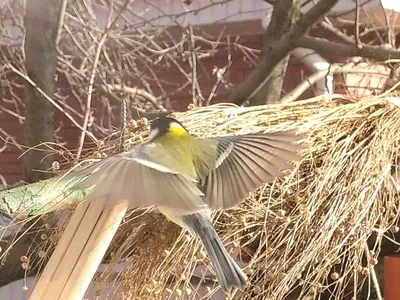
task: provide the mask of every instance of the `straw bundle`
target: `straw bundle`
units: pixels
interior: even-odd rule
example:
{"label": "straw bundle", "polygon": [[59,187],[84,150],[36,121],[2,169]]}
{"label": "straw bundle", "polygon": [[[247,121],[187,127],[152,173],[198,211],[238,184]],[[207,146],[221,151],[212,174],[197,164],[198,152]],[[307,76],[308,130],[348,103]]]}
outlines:
{"label": "straw bundle", "polygon": [[[196,109],[175,115],[195,136],[211,136],[295,129],[306,135],[304,142],[310,147],[305,151],[303,161],[284,177],[253,192],[249,198],[235,209],[215,212],[215,225],[232,255],[240,257],[247,265],[245,270],[249,277],[249,285],[242,291],[228,296],[232,299],[283,299],[294,292],[301,299],[316,299],[325,291],[329,291],[329,296],[339,299],[355,296],[373,270],[383,237],[392,235],[390,229],[396,228],[399,220],[399,197],[393,172],[396,160],[400,154],[400,109],[384,99],[376,98],[366,99],[358,102],[337,95],[330,101],[318,98],[287,105],[238,108],[231,105],[218,105]],[[102,289],[112,281],[119,292],[112,299],[198,299],[201,282],[194,284],[190,277],[195,267],[201,263],[209,267],[209,262],[199,242],[186,234],[159,214],[132,211],[120,228],[106,258],[110,267],[100,276],[96,278],[100,295]],[[148,129],[145,121],[125,137],[127,145],[134,145],[143,141]],[[97,155],[111,154],[118,148],[118,133],[104,142]],[[111,278],[111,267],[123,260],[126,264],[116,278]],[[216,281],[206,289],[204,299],[210,298],[219,287]]]}

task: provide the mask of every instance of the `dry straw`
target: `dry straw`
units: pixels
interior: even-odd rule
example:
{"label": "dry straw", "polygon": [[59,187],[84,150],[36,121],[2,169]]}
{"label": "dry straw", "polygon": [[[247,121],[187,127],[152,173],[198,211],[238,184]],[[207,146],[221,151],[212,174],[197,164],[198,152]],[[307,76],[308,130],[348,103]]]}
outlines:
{"label": "dry straw", "polygon": [[[245,270],[249,276],[249,283],[243,291],[228,296],[232,299],[284,299],[290,294],[302,299],[309,297],[317,300],[322,292],[338,299],[355,296],[373,271],[383,237],[393,238],[390,229],[398,227],[399,211],[399,198],[394,179],[395,160],[399,156],[400,126],[400,109],[384,99],[374,98],[358,101],[335,95],[328,101],[321,97],[286,105],[239,108],[229,105],[216,105],[174,114],[196,136],[211,136],[297,129],[305,135],[304,141],[309,147],[304,153],[304,159],[282,178],[262,187],[235,209],[215,212],[215,224],[232,255],[239,257],[248,264]],[[214,281],[205,289],[200,280],[195,285],[189,277],[196,266],[202,264],[209,266],[209,261],[197,240],[188,236],[159,214],[133,211],[126,219],[115,237],[106,259],[110,266],[96,279],[99,293],[114,299],[199,299],[198,290],[208,300],[219,287]],[[143,119],[139,124],[131,123],[131,133],[127,133],[126,140],[128,147],[144,141],[148,129],[147,122]],[[115,134],[103,142],[96,155],[105,156],[118,150],[119,134]],[[122,262],[124,267],[115,275],[116,265]]]}

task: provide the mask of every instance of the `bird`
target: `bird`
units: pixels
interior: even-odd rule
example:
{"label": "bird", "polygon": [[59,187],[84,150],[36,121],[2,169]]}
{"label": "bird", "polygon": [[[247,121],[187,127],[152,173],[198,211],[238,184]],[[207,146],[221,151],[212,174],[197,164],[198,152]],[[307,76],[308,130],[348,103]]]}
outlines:
{"label": "bird", "polygon": [[303,147],[298,144],[299,136],[293,131],[225,136],[210,138],[196,138],[177,120],[168,116],[158,118],[152,121],[148,138],[144,144],[136,146],[130,150],[110,156],[72,173],[72,176],[81,178],[78,184],[73,187],[74,190],[87,190],[86,201],[93,201],[102,198],[109,207],[126,201],[129,207],[155,207],[170,220],[199,238],[208,254],[222,290],[228,292],[235,288],[240,289],[246,285],[247,279],[246,275],[227,251],[213,226],[211,212],[215,210],[232,208],[248,197],[250,192],[282,175],[282,171],[291,168],[290,161],[298,161],[301,157],[299,151]]}

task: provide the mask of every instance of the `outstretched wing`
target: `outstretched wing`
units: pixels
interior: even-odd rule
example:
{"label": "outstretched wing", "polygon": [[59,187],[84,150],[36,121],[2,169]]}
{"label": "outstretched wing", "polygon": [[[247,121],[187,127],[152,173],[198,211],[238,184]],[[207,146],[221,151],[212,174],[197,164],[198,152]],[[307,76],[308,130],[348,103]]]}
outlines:
{"label": "outstretched wing", "polygon": [[203,194],[197,187],[193,180],[183,175],[178,172],[160,164],[152,157],[143,150],[143,146],[139,146],[128,152],[115,155],[72,173],[70,176],[83,178],[80,183],[73,187],[74,190],[89,190],[86,200],[95,200],[101,198],[106,198],[108,205],[112,206],[124,201],[129,201],[129,207],[152,206],[165,206],[183,214],[187,214],[196,212],[202,209],[206,206],[202,198]]}
{"label": "outstretched wing", "polygon": [[263,134],[253,134],[238,136],[221,137],[213,139],[217,146],[217,160],[213,169],[201,181],[199,187],[205,195],[205,202],[211,207],[216,209],[232,207],[248,196],[250,192],[259,187],[264,183],[272,182],[276,177],[281,176],[283,170],[290,168],[289,161],[299,160],[301,156],[296,152],[303,147],[293,143],[300,138],[292,131]]}

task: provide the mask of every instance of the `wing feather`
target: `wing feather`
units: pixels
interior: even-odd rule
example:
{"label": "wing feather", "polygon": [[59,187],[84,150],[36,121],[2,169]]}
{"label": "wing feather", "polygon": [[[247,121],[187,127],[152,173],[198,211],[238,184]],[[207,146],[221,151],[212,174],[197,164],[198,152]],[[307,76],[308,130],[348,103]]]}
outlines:
{"label": "wing feather", "polygon": [[302,157],[297,152],[304,147],[294,143],[301,138],[292,131],[285,132],[262,134],[253,134],[238,136],[219,137],[214,139],[217,146],[217,159],[214,167],[205,178],[201,178],[199,188],[205,193],[205,202],[212,208],[218,209],[231,207],[235,205],[245,198],[250,192],[259,187],[264,183],[272,182],[276,177],[281,176],[283,171],[291,167],[288,161],[296,161]]}
{"label": "wing feather", "polygon": [[[229,197],[225,198],[228,199],[232,199],[239,196],[239,197],[243,198],[248,194],[243,176],[239,176],[236,180],[237,175],[235,174],[241,174],[239,173],[244,172],[238,169],[238,165],[237,163],[233,163],[231,164],[225,164],[226,172],[228,175],[230,179],[230,184],[232,187],[232,191]],[[234,159],[235,154],[234,153],[232,159]]]}
{"label": "wing feather", "polygon": [[244,139],[240,143],[240,148],[246,149],[253,154],[257,162],[262,161],[268,161],[270,167],[264,166],[260,166],[273,177],[277,177],[281,174],[280,169],[286,169],[290,167],[288,160],[296,160],[299,156],[287,150],[281,150],[279,153],[279,150],[274,148],[269,147],[266,145],[253,140]]}
{"label": "wing feather", "polygon": [[194,181],[187,176],[165,166],[160,164],[147,153],[143,154],[143,148],[137,147],[131,151],[112,156],[70,174],[71,177],[82,177],[82,181],[71,189],[76,190],[88,190],[87,201],[95,200],[101,198],[107,198],[107,205],[112,206],[124,201],[128,201],[130,207],[166,206],[183,214],[189,214],[194,213],[207,207],[203,200],[204,194],[199,190]]}

